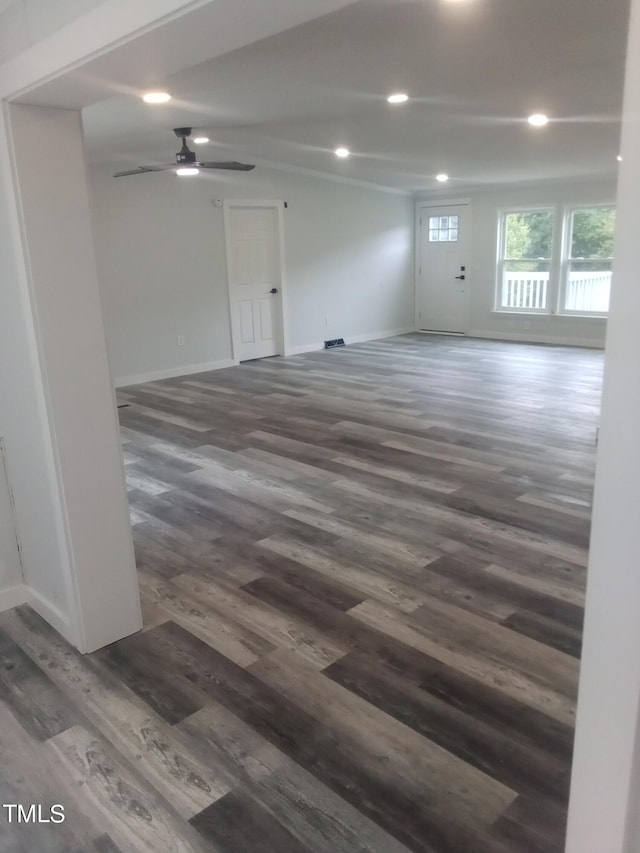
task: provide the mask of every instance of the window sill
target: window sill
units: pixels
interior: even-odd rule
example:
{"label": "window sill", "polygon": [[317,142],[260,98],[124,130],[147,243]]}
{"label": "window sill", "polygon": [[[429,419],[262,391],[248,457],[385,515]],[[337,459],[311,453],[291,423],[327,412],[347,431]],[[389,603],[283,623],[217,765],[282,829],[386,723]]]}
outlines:
{"label": "window sill", "polygon": [[552,318],[559,318],[563,319],[570,318],[604,321],[608,320],[608,315],[588,313],[583,314],[575,312],[554,312],[538,310],[495,309],[490,313],[494,316],[500,316],[504,317],[513,316],[539,317]]}
{"label": "window sill", "polygon": [[604,321],[608,320],[608,314],[585,313],[573,312],[557,312],[556,316],[563,318],[575,318],[584,320],[585,319]]}
{"label": "window sill", "polygon": [[510,309],[499,308],[495,308],[491,313],[498,316],[529,316],[527,317],[535,316],[548,317],[553,316],[550,311],[539,309],[541,310]]}

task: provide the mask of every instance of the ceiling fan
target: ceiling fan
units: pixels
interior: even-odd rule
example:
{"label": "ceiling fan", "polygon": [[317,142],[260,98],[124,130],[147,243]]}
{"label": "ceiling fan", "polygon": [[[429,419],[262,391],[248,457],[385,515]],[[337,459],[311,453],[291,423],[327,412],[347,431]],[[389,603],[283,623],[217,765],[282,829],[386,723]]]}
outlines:
{"label": "ceiling fan", "polygon": [[170,170],[174,171],[179,175],[189,175],[196,174],[201,169],[210,169],[240,171],[252,171],[256,166],[235,161],[224,162],[198,161],[195,152],[191,151],[187,144],[187,138],[191,136],[192,128],[188,127],[174,128],[175,135],[182,140],[182,148],[176,155],[176,164],[144,165],[131,170],[116,172],[113,177],[118,177],[144,173]]}

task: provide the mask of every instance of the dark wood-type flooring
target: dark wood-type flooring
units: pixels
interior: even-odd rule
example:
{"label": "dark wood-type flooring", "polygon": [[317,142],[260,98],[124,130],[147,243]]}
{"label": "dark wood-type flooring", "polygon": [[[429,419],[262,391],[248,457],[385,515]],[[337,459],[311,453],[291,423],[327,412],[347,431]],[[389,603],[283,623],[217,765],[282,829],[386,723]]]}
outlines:
{"label": "dark wood-type flooring", "polygon": [[332,351],[248,363],[236,368],[133,387],[120,392],[123,447],[145,622],[145,631],[83,658],[27,607],[0,615],[0,733],[2,802],[62,802],[68,818],[61,826],[9,826],[0,815],[1,852],[219,851],[226,853],[546,853],[562,851],[570,770],[602,353],[412,334]]}

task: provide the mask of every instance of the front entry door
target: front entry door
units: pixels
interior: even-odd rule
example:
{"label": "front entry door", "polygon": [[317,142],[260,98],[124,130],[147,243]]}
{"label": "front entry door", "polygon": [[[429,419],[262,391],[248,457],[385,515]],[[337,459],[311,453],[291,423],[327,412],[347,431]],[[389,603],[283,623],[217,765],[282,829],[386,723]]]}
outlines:
{"label": "front entry door", "polygon": [[422,330],[461,333],[467,332],[469,320],[469,282],[468,247],[469,205],[460,204],[421,208],[420,223],[420,264],[418,280],[418,327]]}
{"label": "front entry door", "polygon": [[230,306],[235,359],[242,361],[282,354],[283,350],[282,333],[282,288],[279,209],[276,204],[269,206],[235,203],[229,203],[225,213],[227,244]]}

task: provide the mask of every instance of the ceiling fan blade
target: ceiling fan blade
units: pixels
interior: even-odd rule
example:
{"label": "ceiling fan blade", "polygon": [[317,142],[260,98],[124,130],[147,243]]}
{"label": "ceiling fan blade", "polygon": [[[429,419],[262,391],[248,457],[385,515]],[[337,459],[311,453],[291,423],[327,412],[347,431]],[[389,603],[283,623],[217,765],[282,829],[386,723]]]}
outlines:
{"label": "ceiling fan blade", "polygon": [[121,171],[114,174],[114,177],[129,176],[129,175],[140,174],[148,172],[171,170],[176,168],[176,164],[167,164],[169,165],[147,166],[141,166],[131,170]]}
{"label": "ceiling fan blade", "polygon": [[240,171],[250,171],[254,169],[255,165],[241,163],[236,161],[224,162],[215,162],[210,161],[206,162],[199,162],[195,164],[196,166],[207,169],[231,170]]}

